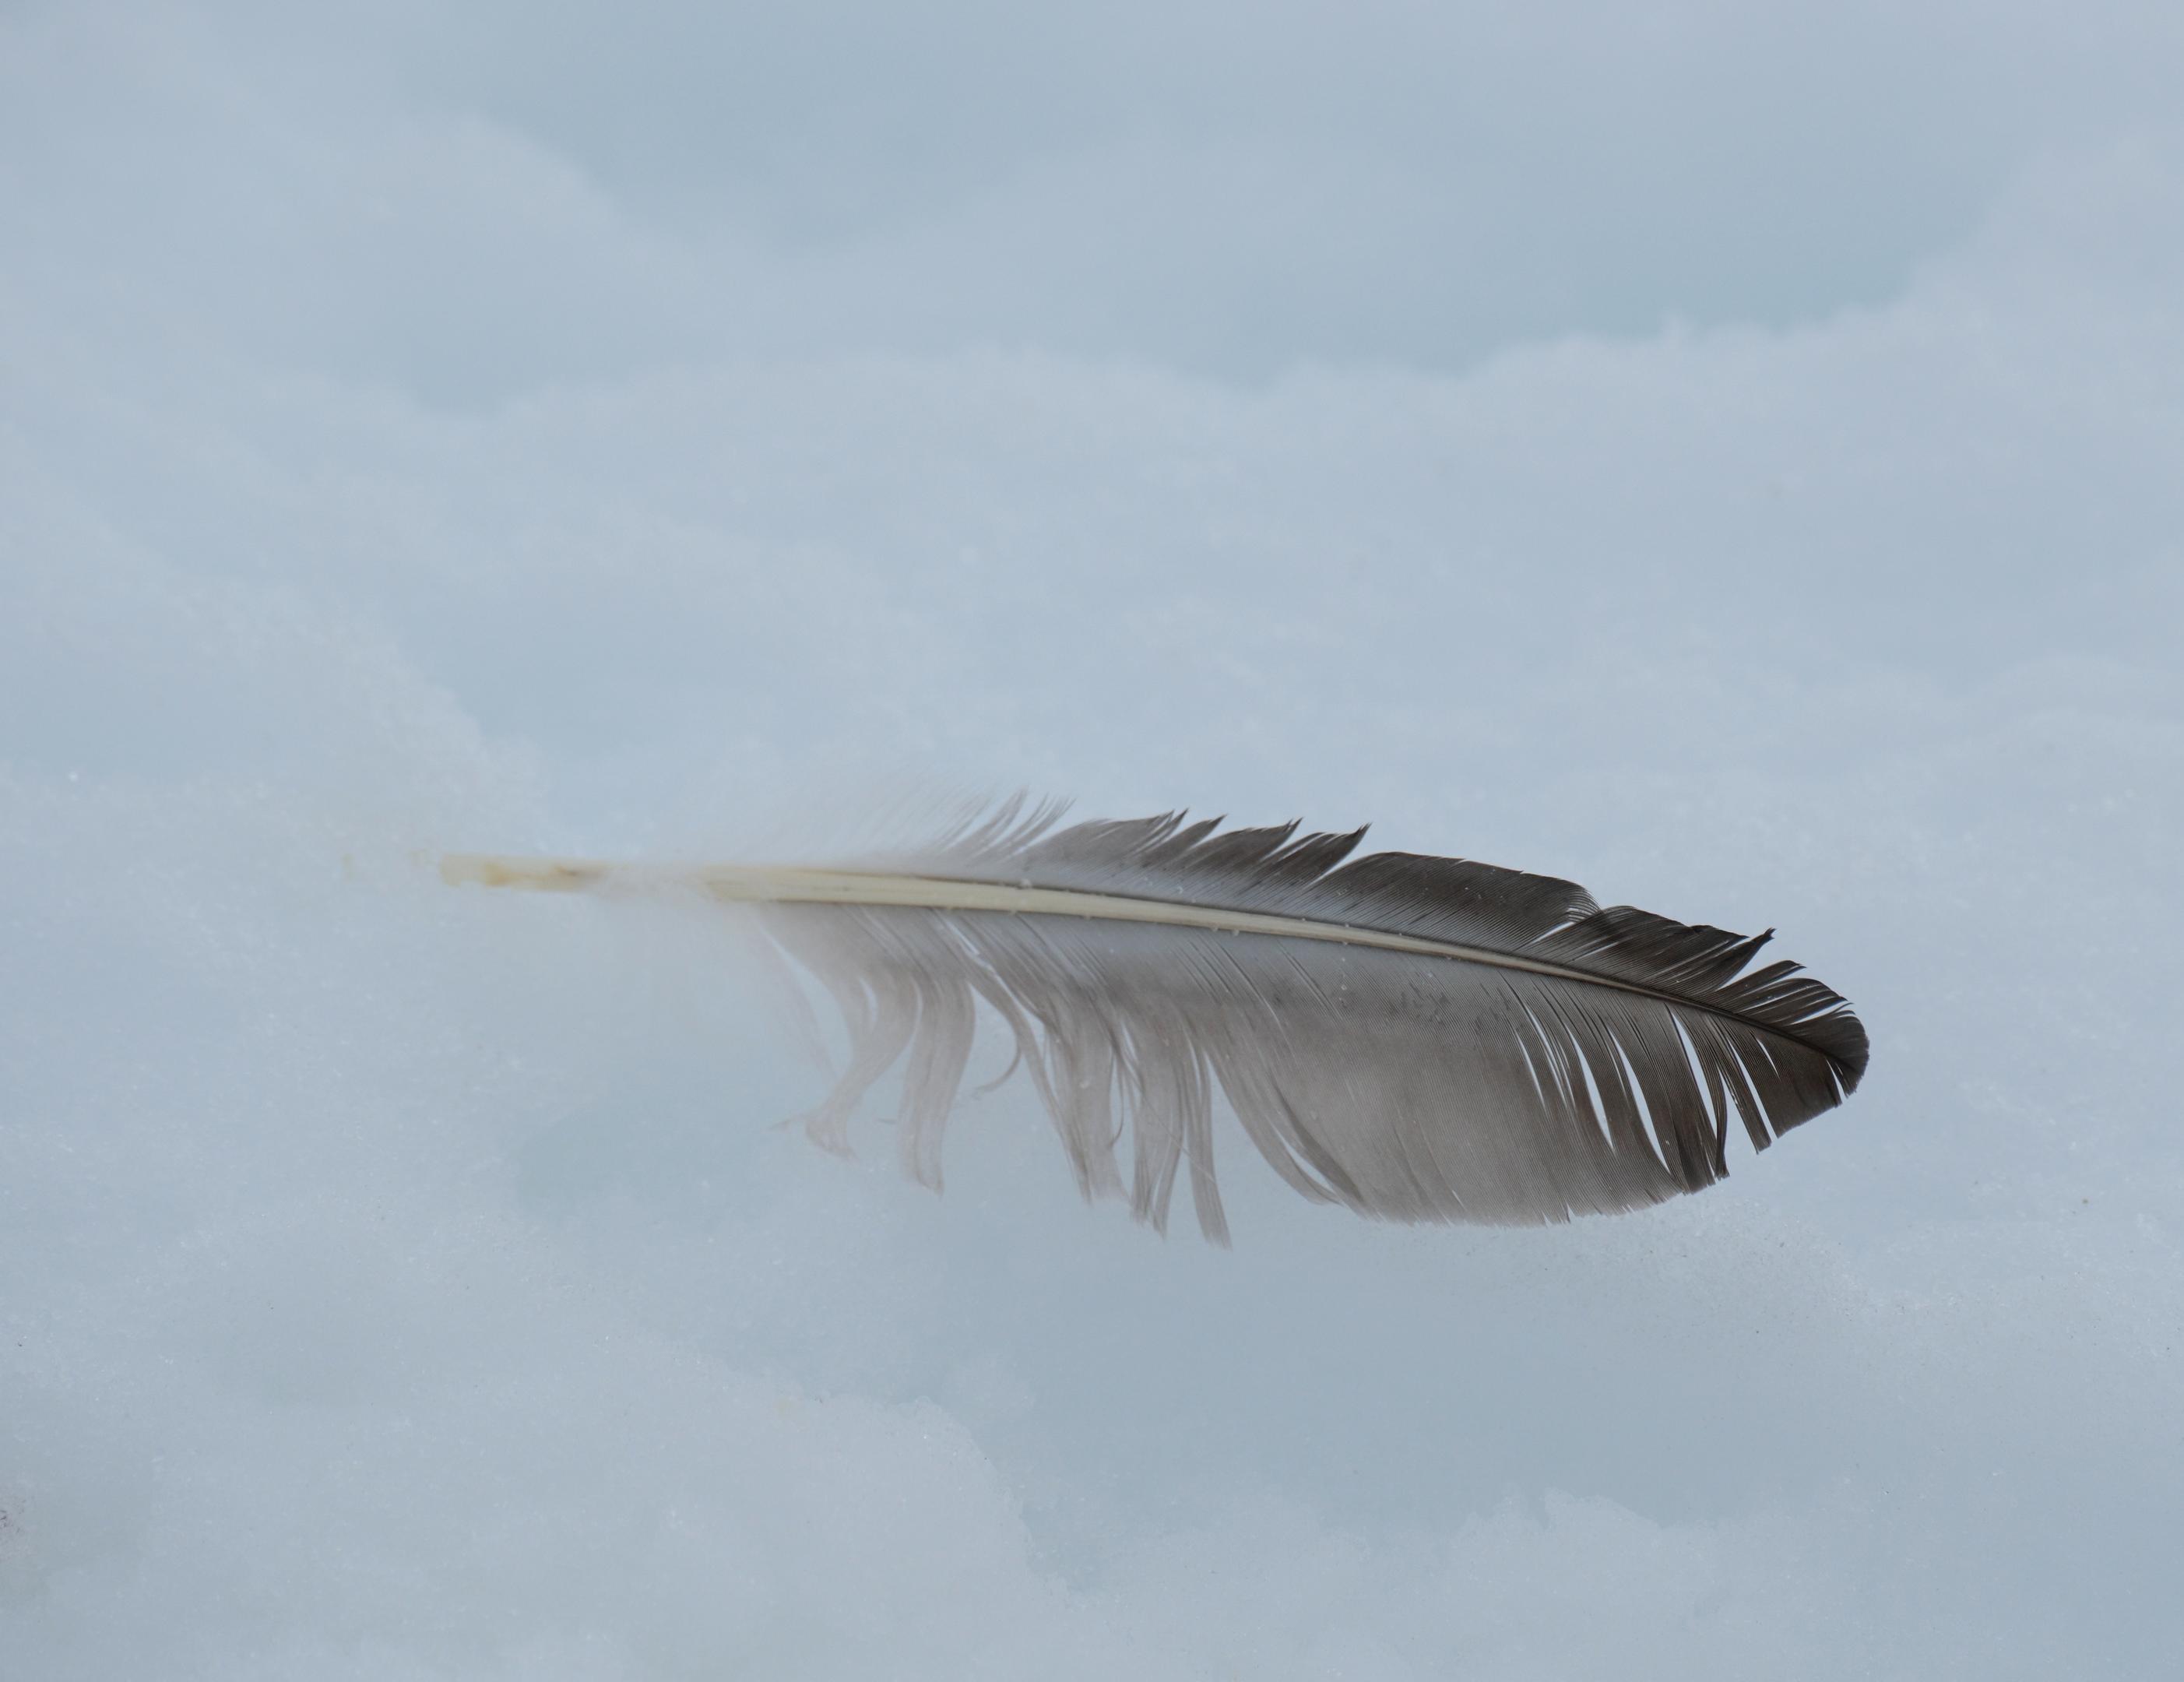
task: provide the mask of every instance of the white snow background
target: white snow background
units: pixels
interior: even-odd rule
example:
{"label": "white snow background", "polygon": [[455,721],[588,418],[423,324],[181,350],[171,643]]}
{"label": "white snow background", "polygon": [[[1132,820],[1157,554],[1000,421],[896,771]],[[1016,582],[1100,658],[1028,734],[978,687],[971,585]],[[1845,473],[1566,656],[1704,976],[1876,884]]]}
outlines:
{"label": "white snow background", "polygon": [[[2184,1483],[2184,1163],[2176,1101],[2184,767],[2184,13],[2171,4],[22,4],[0,14],[0,1674],[8,1679],[2154,1677],[2176,1674]],[[847,1166],[772,1128],[822,1089],[749,991],[725,931],[687,911],[443,889],[410,857],[442,846],[690,855],[843,792],[923,778],[1068,793],[1095,815],[1190,805],[1574,877],[1603,899],[1752,930],[1852,998],[1875,1037],[1867,1088],[1702,1196],[1644,1215],[1533,1232],[1385,1229],[1298,1202],[1227,1132],[1233,1253],[1084,1208],[1023,1084],[966,1106],[939,1200],[901,1181],[877,1117]]]}

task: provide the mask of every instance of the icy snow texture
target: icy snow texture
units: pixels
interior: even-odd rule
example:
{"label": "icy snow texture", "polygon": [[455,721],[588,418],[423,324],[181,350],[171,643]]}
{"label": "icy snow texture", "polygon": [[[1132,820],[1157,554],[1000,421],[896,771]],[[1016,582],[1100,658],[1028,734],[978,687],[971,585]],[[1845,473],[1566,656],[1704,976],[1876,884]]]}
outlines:
{"label": "icy snow texture", "polygon": [[[2184,1472],[2178,833],[2184,827],[2184,138],[2173,128],[2176,8],[1090,8],[15,7],[0,25],[0,1674],[13,1678],[1737,1677],[2157,1675],[2174,1668]],[[1710,1194],[1654,1214],[1549,1232],[1385,1231],[1300,1204],[1228,1140],[1238,1250],[1222,1256],[1079,1207],[1028,1093],[1009,1088],[962,1118],[942,1201],[898,1181],[878,1121],[849,1168],[768,1128],[819,1089],[750,1001],[719,930],[642,908],[448,894],[409,863],[437,845],[677,850],[730,843],[824,788],[931,773],[1066,791],[1107,812],[1188,802],[1548,870],[1680,917],[1760,927],[1857,1001],[1877,1047],[1865,1089]]]}

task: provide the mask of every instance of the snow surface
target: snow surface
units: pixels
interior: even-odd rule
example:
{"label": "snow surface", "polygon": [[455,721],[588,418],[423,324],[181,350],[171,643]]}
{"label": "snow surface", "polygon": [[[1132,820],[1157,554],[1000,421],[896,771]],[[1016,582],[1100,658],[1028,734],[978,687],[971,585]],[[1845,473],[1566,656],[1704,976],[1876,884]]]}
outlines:
{"label": "snow surface", "polygon": [[[1110,5],[1097,8],[33,4],[0,27],[0,1676],[64,1679],[2050,1677],[2172,1673],[2184,1492],[2184,1166],[2175,1094],[2184,779],[2184,160],[2176,7]],[[448,893],[410,860],[442,846],[689,853],[793,814],[809,791],[931,777],[1067,792],[1101,813],[1190,804],[1547,870],[1676,916],[1758,928],[1857,1001],[1876,1044],[1868,1089],[1704,1196],[1646,1216],[1537,1233],[1384,1230],[1297,1203],[1226,1135],[1234,1254],[1081,1207],[1021,1085],[967,1111],[939,1200],[900,1181],[878,1122],[848,1167],[769,1127],[817,1090],[704,920],[641,907]]]}

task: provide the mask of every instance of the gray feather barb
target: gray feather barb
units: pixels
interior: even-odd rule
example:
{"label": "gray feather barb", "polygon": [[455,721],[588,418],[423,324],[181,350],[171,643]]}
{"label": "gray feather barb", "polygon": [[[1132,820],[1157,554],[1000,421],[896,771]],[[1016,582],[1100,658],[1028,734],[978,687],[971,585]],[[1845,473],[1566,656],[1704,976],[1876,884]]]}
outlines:
{"label": "gray feather barb", "polygon": [[[1126,1196],[1135,1217],[1164,1230],[1175,1182],[1185,1172],[1200,1228],[1217,1243],[1228,1236],[1213,1163],[1216,1091],[1272,1167],[1302,1195],[1384,1220],[1530,1223],[1651,1205],[1723,1178],[1732,1114],[1757,1147],[1843,1100],[1864,1072],[1868,1037],[1842,997],[1786,961],[1748,967],[1766,940],[1596,903],[1575,883],[1466,860],[1391,852],[1351,857],[1364,833],[1298,834],[1296,824],[1235,830],[1178,815],[1060,826],[1061,807],[1015,799],[920,848],[823,866],[644,866],[453,855],[441,862],[447,881],[565,891],[677,887],[756,906],[766,937],[832,995],[849,1029],[848,1065],[804,1126],[819,1145],[845,1150],[853,1108],[891,1067],[905,1067],[897,1137],[907,1171],[937,1188],[942,1134],[966,1070],[982,1004],[1006,1028],[1085,1196]],[[1116,1150],[1131,1140],[1127,1184]]]}

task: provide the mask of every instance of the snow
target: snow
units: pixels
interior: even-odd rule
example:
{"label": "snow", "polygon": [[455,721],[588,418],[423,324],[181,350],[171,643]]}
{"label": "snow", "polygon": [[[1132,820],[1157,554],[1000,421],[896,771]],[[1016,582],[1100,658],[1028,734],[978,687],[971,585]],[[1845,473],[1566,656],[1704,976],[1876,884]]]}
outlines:
{"label": "snow", "polygon": [[[2184,207],[2171,8],[1590,8],[1514,20],[1478,8],[266,8],[29,5],[0,25],[0,1673],[11,1678],[1451,1677],[2158,1674],[2173,1659],[2184,1450],[2184,1168],[2172,1093],[2184,779]],[[448,846],[677,855],[738,847],[847,792],[933,780],[1064,791],[1095,813],[1192,806],[1314,822],[1576,877],[1603,897],[1778,938],[1861,1008],[1876,1046],[1867,1088],[1700,1199],[1551,1232],[1384,1229],[1300,1204],[1224,1135],[1233,1254],[1081,1207],[1030,1094],[1010,1085],[959,1118],[943,1199],[900,1182],[878,1121],[848,1166],[772,1128],[819,1089],[718,927],[680,909],[450,893],[415,857]]]}

